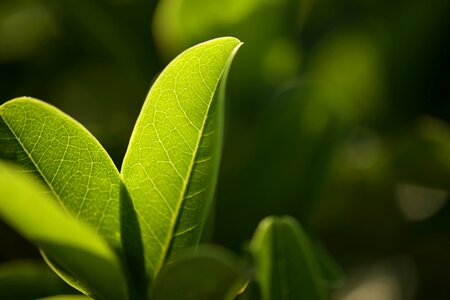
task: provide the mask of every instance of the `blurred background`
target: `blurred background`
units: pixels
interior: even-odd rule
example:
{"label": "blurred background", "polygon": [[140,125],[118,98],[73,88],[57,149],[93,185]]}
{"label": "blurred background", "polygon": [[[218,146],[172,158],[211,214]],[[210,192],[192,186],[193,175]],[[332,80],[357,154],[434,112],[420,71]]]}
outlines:
{"label": "blurred background", "polygon": [[[234,36],[245,42],[232,66],[228,83],[225,143],[214,214],[208,240],[241,253],[261,218],[271,214],[295,216],[313,237],[323,244],[345,270],[346,278],[344,285],[332,292],[335,299],[447,299],[450,292],[450,86],[450,1],[444,0],[220,0],[63,0],[0,0],[0,103],[19,96],[32,96],[51,103],[81,122],[100,140],[119,168],[135,121],[151,84],[162,69],[179,52],[197,43],[219,36]],[[4,224],[0,224],[0,261],[7,261],[18,258],[38,256],[37,251]]]}

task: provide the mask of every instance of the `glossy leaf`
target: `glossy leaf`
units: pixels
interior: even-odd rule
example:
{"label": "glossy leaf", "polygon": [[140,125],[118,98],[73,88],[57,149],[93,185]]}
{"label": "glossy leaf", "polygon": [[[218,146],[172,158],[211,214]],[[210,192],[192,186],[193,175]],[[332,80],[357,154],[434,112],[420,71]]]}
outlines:
{"label": "glossy leaf", "polygon": [[0,294],[2,299],[13,299],[18,300],[35,299],[40,297],[44,297],[61,294],[75,294],[78,292],[68,285],[57,276],[45,265],[36,261],[21,261],[23,260],[4,263],[0,266]]}
{"label": "glossy leaf", "polygon": [[[88,226],[72,217],[56,202],[49,196],[44,186],[28,174],[21,172],[17,167],[1,162],[0,169],[0,218],[22,235],[42,249],[51,260],[63,270],[81,282],[81,286],[89,288],[83,292],[101,299],[125,299],[125,285],[118,259],[113,251],[101,237]],[[78,288],[79,286],[73,283],[74,287]]]}
{"label": "glossy leaf", "polygon": [[174,300],[221,299],[233,299],[243,284],[245,279],[244,270],[235,255],[221,248],[204,246],[197,251],[181,256],[174,261],[166,265],[162,270],[155,283],[151,294],[150,299],[155,300],[162,300],[169,299]]}
{"label": "glossy leaf", "polygon": [[253,255],[255,265],[256,279],[261,291],[261,299],[266,300],[271,300],[308,299],[312,300],[327,299],[327,292],[324,285],[321,281],[321,277],[320,268],[315,256],[314,251],[308,237],[296,220],[290,217],[268,217],[261,222],[254,236],[250,246],[251,252]]}
{"label": "glossy leaf", "polygon": [[29,170],[38,174],[48,186],[52,193],[63,205],[70,212],[76,217],[85,221],[95,229],[111,243],[116,248],[120,247],[119,208],[120,185],[121,181],[118,171],[106,152],[95,138],[80,124],[54,107],[39,100],[28,98],[18,98],[7,102],[0,107],[0,159],[12,160],[21,164]]}
{"label": "glossy leaf", "polygon": [[[123,179],[136,209],[142,233],[143,245],[147,271],[151,279],[158,272],[166,259],[183,249],[198,244],[206,214],[214,192],[220,154],[222,137],[224,108],[223,89],[227,71],[234,56],[241,43],[236,38],[219,38],[195,46],[182,53],[167,66],[153,85],[145,102],[134,129],[122,168]],[[221,87],[217,88],[221,79]]]}

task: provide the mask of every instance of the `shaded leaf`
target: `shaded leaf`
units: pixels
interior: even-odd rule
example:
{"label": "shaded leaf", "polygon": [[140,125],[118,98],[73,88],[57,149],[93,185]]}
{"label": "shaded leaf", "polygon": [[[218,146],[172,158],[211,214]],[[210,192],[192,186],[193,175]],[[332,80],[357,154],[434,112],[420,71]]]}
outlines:
{"label": "shaded leaf", "polygon": [[147,272],[152,279],[167,258],[183,249],[198,244],[205,218],[214,192],[220,155],[223,125],[224,103],[223,94],[224,80],[222,80],[221,92],[217,92],[220,79],[225,79],[230,63],[241,43],[236,38],[219,38],[195,46],[182,53],[170,63],[155,82],[148,95],[134,129],[122,168],[123,179],[136,209],[142,233]]}
{"label": "shaded leaf", "polygon": [[88,223],[110,242],[115,248],[120,248],[119,207],[120,185],[121,181],[118,171],[106,152],[95,138],[80,124],[54,107],[39,100],[24,97],[5,102],[0,108],[0,159],[12,160],[19,163],[29,170],[39,175],[48,186],[53,195],[57,198],[70,213]]}
{"label": "shaded leaf", "polygon": [[246,286],[243,287],[242,291],[240,291],[235,299],[238,300],[244,300],[261,299],[259,286],[253,281],[249,281]]}
{"label": "shaded leaf", "polygon": [[[29,175],[21,172],[17,167],[1,162],[0,167],[0,217],[14,229],[41,248],[51,260],[63,270],[81,282],[81,286],[89,287],[89,291],[82,291],[100,299],[125,299],[125,285],[118,259],[112,250],[100,236],[86,225],[71,216],[49,196],[45,188]],[[73,282],[69,283],[78,289],[78,285]]]}
{"label": "shaded leaf", "polygon": [[308,299],[314,300],[319,299],[327,299],[327,291],[321,281],[321,277],[320,268],[315,256],[314,251],[308,237],[296,220],[290,217],[268,217],[261,222],[254,236],[250,246],[250,250],[253,255],[255,265],[256,279],[261,291],[261,300]]}
{"label": "shaded leaf", "polygon": [[58,277],[45,265],[36,261],[12,261],[0,265],[0,294],[2,299],[11,299],[20,300],[33,299],[60,294],[76,294],[77,292]]}
{"label": "shaded leaf", "polygon": [[314,252],[318,260],[321,272],[321,277],[325,284],[330,288],[337,288],[341,287],[344,281],[345,275],[344,277],[344,272],[340,266],[333,257],[329,254],[327,250],[323,245],[319,243],[314,243]]}
{"label": "shaded leaf", "polygon": [[174,300],[222,299],[233,299],[245,281],[245,277],[243,269],[234,254],[229,252],[224,249],[210,246],[203,246],[197,251],[185,255],[181,255],[174,261],[166,265],[162,270],[153,287],[150,299],[157,300],[173,299]]}

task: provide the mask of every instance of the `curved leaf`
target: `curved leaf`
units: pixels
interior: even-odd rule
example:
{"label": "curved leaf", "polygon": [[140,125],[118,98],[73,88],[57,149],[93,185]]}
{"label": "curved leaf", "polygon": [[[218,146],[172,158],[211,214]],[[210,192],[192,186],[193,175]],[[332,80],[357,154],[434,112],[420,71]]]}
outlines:
{"label": "curved leaf", "polygon": [[321,272],[321,276],[322,280],[328,288],[336,289],[342,287],[345,280],[345,275],[343,270],[336,260],[330,254],[326,248],[320,243],[316,242],[313,244],[314,248],[314,252],[318,260]]}
{"label": "curved leaf", "polygon": [[203,246],[198,251],[183,255],[165,266],[160,273],[153,287],[150,299],[155,300],[163,300],[167,299],[176,300],[219,299],[233,299],[244,282],[245,278],[244,270],[239,263],[238,259],[233,253],[221,248],[209,246]]}
{"label": "curved leaf", "polygon": [[222,137],[224,106],[223,92],[217,92],[220,79],[224,78],[234,55],[241,44],[239,40],[230,37],[215,39],[192,47],[181,54],[170,63],[155,82],[148,95],[134,129],[122,168],[123,179],[136,209],[142,233],[147,272],[152,279],[167,258],[175,254],[180,250],[198,243],[207,211],[214,191],[220,154]]}
{"label": "curved leaf", "polygon": [[[94,231],[65,212],[48,194],[45,188],[29,175],[22,172],[16,167],[0,162],[0,217],[8,224],[29,240],[33,242],[43,250],[52,260],[56,264],[69,273],[89,289],[90,293],[100,299],[125,299],[125,281],[123,277],[118,259],[115,254],[105,241]],[[75,288],[79,287],[72,282]]]}
{"label": "curved leaf", "polygon": [[255,265],[256,279],[261,291],[261,299],[266,300],[310,299],[312,300],[327,299],[327,291],[321,281],[320,267],[313,252],[314,251],[308,237],[296,220],[290,217],[268,217],[261,222],[254,236],[250,245],[250,249],[253,255]]}
{"label": "curved leaf", "polygon": [[29,170],[38,174],[45,182],[54,195],[73,215],[89,224],[110,242],[116,249],[120,246],[119,209],[120,185],[121,181],[119,174],[111,159],[96,139],[80,124],[54,107],[39,100],[24,97],[11,100],[0,106],[0,159],[6,159],[15,161],[21,164]]}
{"label": "curved leaf", "polygon": [[68,285],[57,276],[45,265],[36,261],[23,261],[21,260],[4,263],[0,266],[0,294],[3,299],[14,299],[18,300],[35,299],[40,297],[44,297],[61,294],[75,294],[78,292]]}

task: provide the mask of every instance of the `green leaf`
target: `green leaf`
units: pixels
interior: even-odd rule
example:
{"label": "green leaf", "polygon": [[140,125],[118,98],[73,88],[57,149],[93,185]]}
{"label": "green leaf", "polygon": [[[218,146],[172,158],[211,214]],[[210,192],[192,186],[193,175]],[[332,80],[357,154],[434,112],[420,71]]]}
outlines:
{"label": "green leaf", "polygon": [[233,253],[221,248],[209,246],[203,246],[196,251],[181,255],[172,262],[167,264],[161,271],[153,286],[150,299],[155,300],[162,300],[169,299],[173,300],[224,299],[233,299],[245,281],[245,276],[244,271],[237,258]]}
{"label": "green leaf", "polygon": [[314,252],[317,258],[321,271],[321,277],[324,283],[330,288],[338,288],[342,286],[345,278],[344,272],[340,266],[336,261],[329,253],[327,249],[321,244],[316,242],[313,246],[314,246]]}
{"label": "green leaf", "polygon": [[39,175],[48,186],[50,190],[69,212],[86,222],[103,236],[116,248],[120,248],[119,207],[120,185],[121,181],[119,173],[108,155],[96,139],[80,124],[54,107],[39,100],[28,98],[18,98],[7,102],[0,107],[0,159],[6,159],[16,161]]}
{"label": "green leaf", "polygon": [[[123,179],[136,209],[142,233],[146,268],[150,278],[154,278],[166,259],[187,247],[196,245],[199,241],[206,215],[214,192],[221,149],[224,107],[224,83],[227,71],[234,56],[241,43],[235,38],[228,37],[215,39],[195,46],[182,53],[170,63],[155,82],[148,95],[134,129],[122,168]],[[217,88],[221,79],[221,86]]]}
{"label": "green leaf", "polygon": [[321,277],[320,268],[313,251],[314,251],[308,237],[296,220],[290,217],[268,217],[261,222],[254,236],[250,245],[250,249],[254,260],[256,276],[256,280],[259,285],[261,292],[261,299],[265,300],[312,299],[310,300],[323,299],[327,299],[327,291],[321,281]]}
{"label": "green leaf", "polygon": [[0,266],[0,294],[2,299],[8,299],[23,300],[62,294],[76,294],[77,292],[58,277],[45,265],[36,261],[21,261],[23,260],[4,263]]}
{"label": "green leaf", "polygon": [[[18,168],[0,161],[0,218],[29,240],[33,242],[45,252],[48,257],[63,270],[81,282],[81,286],[88,287],[89,291],[83,290],[83,292],[100,299],[125,299],[125,281],[123,277],[118,259],[113,251],[99,235],[88,226],[72,217],[56,202],[49,195],[46,189],[30,175],[22,172]],[[76,289],[79,286],[72,283]]]}

